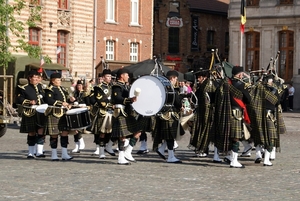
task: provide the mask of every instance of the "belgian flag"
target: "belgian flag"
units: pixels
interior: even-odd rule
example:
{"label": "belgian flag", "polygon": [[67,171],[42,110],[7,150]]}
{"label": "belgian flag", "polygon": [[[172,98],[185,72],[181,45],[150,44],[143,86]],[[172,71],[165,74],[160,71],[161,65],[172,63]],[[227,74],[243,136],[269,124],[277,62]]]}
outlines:
{"label": "belgian flag", "polygon": [[241,33],[244,33],[245,26],[246,20],[246,11],[245,0],[241,0],[241,24],[240,29]]}

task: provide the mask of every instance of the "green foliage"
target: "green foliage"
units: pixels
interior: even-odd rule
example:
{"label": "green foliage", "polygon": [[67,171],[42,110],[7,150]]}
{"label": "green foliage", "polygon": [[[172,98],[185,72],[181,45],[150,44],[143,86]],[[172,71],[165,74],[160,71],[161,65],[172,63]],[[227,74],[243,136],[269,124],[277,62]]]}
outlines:
{"label": "green foliage", "polygon": [[[6,0],[0,0],[0,66],[7,68],[7,64],[12,60],[12,55],[10,51],[17,52],[20,50],[27,52],[30,57],[39,58],[42,52],[42,48],[35,46],[31,46],[26,39],[25,35],[25,31],[30,27],[36,27],[36,23],[41,21],[41,9],[42,9],[40,5],[38,5],[37,0],[31,0],[29,7],[29,14],[28,19],[24,22],[17,20],[16,17],[17,15],[22,16],[22,10],[28,6],[25,0],[14,0],[13,2]],[[12,35],[13,36],[17,37],[17,45],[12,45],[11,40]],[[50,63],[51,59],[47,56],[45,62]]]}

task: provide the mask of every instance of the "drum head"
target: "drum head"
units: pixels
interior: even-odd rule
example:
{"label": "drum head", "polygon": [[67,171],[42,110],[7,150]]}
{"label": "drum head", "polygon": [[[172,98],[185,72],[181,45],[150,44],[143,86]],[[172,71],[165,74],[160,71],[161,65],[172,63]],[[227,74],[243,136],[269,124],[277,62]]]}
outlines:
{"label": "drum head", "polygon": [[147,116],[151,116],[156,114],[161,110],[165,103],[166,97],[166,93],[165,86],[162,80],[166,79],[167,80],[166,78],[161,76],[159,77],[147,75],[148,76],[143,76],[137,79],[132,85],[130,91],[130,97],[134,97],[134,92],[137,88],[141,89],[141,90],[136,102],[132,103],[132,105],[136,112],[142,115]]}
{"label": "drum head", "polygon": [[42,104],[36,107],[36,111],[40,113],[44,113],[47,108],[48,108],[48,104]]}
{"label": "drum head", "polygon": [[66,112],[67,115],[78,114],[82,113],[87,111],[87,108],[77,108],[69,110]]}

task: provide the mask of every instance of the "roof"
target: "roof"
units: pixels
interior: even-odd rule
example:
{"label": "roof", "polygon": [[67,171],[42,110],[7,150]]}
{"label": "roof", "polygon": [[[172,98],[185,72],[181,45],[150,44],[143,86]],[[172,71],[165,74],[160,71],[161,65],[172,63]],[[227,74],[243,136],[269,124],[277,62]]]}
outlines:
{"label": "roof", "polygon": [[[41,67],[44,69],[49,70],[69,70],[69,69],[60,64],[55,63],[51,63],[49,64],[45,64]],[[31,68],[38,69],[40,68],[40,63],[29,63],[31,64],[27,64],[26,66],[30,66]]]}
{"label": "roof", "polygon": [[203,10],[207,11],[220,12],[226,13],[228,12],[228,8],[229,6],[230,0],[187,0],[188,4],[190,5],[190,9]]}

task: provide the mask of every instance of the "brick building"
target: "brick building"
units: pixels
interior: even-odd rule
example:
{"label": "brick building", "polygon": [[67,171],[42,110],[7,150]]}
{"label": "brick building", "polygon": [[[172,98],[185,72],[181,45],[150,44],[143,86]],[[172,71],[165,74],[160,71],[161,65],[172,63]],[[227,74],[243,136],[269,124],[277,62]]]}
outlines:
{"label": "brick building", "polygon": [[[70,69],[70,73],[74,76],[83,77],[92,77],[93,65],[93,11],[93,0],[60,0],[54,1],[42,0],[38,0],[38,3],[42,6],[41,15],[42,20],[36,27],[27,29],[25,33],[26,34],[26,38],[30,44],[40,46],[42,49],[42,54],[50,57],[53,63],[59,63]],[[29,17],[29,8],[36,5],[30,4],[28,0],[28,7],[22,11],[22,16],[16,16],[19,20],[24,21]],[[12,38],[12,43],[16,44],[17,38]],[[22,54],[26,56],[24,52],[23,51],[15,54]]]}
{"label": "brick building", "polygon": [[176,0],[172,1],[166,0],[155,0],[154,25],[154,49],[153,54],[165,62],[170,61],[176,63],[176,69],[182,72],[186,72],[193,67],[197,68],[202,67],[206,67],[210,60],[211,54],[211,49],[218,49],[218,54],[223,58],[227,58],[229,50],[229,22],[227,19],[227,15],[229,0]]}
{"label": "brick building", "polygon": [[95,8],[97,10],[96,14],[94,43],[96,50],[94,57],[95,74],[98,75],[107,64],[112,70],[151,58],[152,58],[153,22],[153,0],[124,0],[120,1],[114,0],[98,0]]}

